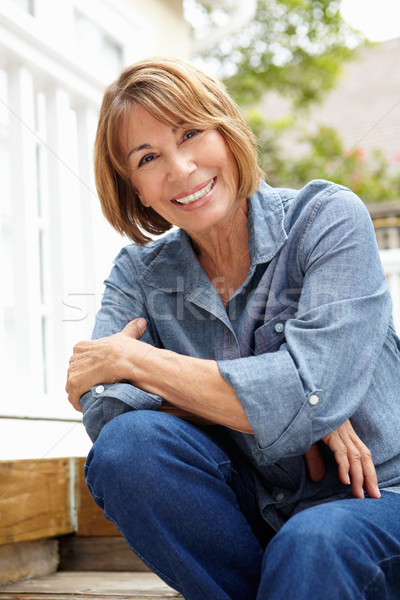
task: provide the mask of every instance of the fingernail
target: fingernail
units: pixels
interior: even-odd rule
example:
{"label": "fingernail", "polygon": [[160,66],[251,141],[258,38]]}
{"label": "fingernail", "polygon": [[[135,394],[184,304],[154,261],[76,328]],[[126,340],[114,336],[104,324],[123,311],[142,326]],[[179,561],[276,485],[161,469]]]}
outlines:
{"label": "fingernail", "polygon": [[141,318],[137,321],[137,325],[142,332],[145,330],[147,324],[145,319]]}

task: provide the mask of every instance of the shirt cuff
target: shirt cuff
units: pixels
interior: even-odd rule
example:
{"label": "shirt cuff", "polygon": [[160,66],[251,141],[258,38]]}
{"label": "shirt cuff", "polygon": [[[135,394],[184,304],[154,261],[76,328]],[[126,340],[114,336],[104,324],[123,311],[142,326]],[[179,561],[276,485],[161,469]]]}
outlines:
{"label": "shirt cuff", "polygon": [[322,394],[320,390],[305,390],[298,373],[287,351],[280,351],[251,357],[229,360],[217,361],[222,376],[233,388],[252,427],[259,453],[259,459],[264,464],[273,464],[282,458],[301,454],[312,445],[312,420],[315,419],[322,404]]}
{"label": "shirt cuff", "polygon": [[144,391],[128,383],[115,383],[113,384],[100,384],[93,387],[90,391],[83,395],[80,402],[83,413],[83,423],[90,438],[93,442],[97,438],[103,426],[109,421],[119,415],[132,410],[158,410],[161,405],[162,401],[161,397]]}

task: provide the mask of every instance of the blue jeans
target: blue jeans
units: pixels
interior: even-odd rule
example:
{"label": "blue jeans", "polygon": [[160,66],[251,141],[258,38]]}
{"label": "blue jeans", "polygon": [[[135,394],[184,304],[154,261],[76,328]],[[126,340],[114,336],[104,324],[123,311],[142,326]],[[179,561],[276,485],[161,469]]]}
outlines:
{"label": "blue jeans", "polygon": [[115,418],[103,428],[88,457],[85,468],[88,486],[97,504],[104,509],[105,516],[116,524],[134,552],[169,585],[180,592],[186,600],[348,600],[364,599],[389,600],[400,599],[400,495],[384,491],[381,499],[354,499],[334,501],[307,509],[291,518],[277,534],[273,535],[261,517],[256,504],[251,479],[242,458],[216,436],[173,416],[153,411],[132,411]]}

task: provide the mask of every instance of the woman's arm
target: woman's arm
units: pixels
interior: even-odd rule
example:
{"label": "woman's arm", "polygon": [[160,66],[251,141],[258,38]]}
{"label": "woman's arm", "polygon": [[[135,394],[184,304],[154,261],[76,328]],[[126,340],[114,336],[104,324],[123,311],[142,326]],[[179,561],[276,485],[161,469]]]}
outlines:
{"label": "woman's arm", "polygon": [[[138,340],[146,329],[145,319],[137,319],[127,325],[122,332],[105,338],[80,343],[76,345],[71,359],[66,389],[71,403],[78,411],[80,396],[92,386],[105,381],[110,382],[125,380],[146,391],[160,396],[168,402],[163,410],[170,412],[199,424],[210,423],[219,424],[246,433],[252,433],[252,429],[233,388],[221,377],[216,361],[194,358],[155,348]],[[343,425],[323,438],[334,454],[339,467],[339,475],[342,482],[348,485],[351,481],[353,495],[360,498],[364,497],[363,488],[371,497],[380,498],[380,493],[377,484],[377,479],[370,452],[354,431],[348,420]],[[304,454],[311,479],[318,481],[324,476],[325,468],[318,449],[315,444]]]}
{"label": "woman's arm", "polygon": [[145,319],[136,319],[127,325],[120,333],[95,340],[81,342],[76,345],[70,363],[66,388],[70,401],[76,410],[80,410],[80,397],[92,387],[100,383],[113,383],[119,381],[126,381],[143,390],[161,397],[174,406],[213,423],[218,424],[247,433],[252,433],[252,429],[241,405],[233,389],[221,376],[216,361],[195,358],[156,348],[137,339],[144,333],[146,326]]}
{"label": "woman's arm", "polygon": [[[337,454],[341,447],[332,447],[332,430],[337,431],[347,419],[356,414],[366,397],[387,332],[390,319],[390,299],[379,259],[372,225],[365,206],[348,191],[333,186],[323,187],[317,195],[303,235],[295,245],[288,246],[292,261],[296,261],[301,292],[293,318],[283,322],[284,332],[279,350],[235,359],[214,361],[190,357],[152,347],[126,335],[114,340],[119,347],[114,368],[109,346],[113,336],[108,341],[98,340],[94,355],[104,346],[103,362],[90,364],[85,343],[76,346],[76,355],[85,363],[86,383],[96,384],[106,381],[128,381],[139,389],[156,394],[180,409],[234,429],[253,433],[265,462],[272,465],[282,457],[304,454],[315,440],[329,438],[329,447]],[[78,404],[80,395],[72,386],[70,395]],[[265,335],[272,324],[267,321],[260,332]],[[83,393],[88,387],[78,385],[76,389]],[[75,379],[71,361],[71,383]]]}
{"label": "woman's arm", "polygon": [[[100,309],[97,314],[95,324],[92,335],[92,339],[106,338],[120,332],[133,319],[140,316],[147,320],[147,326],[141,340],[156,347],[159,341],[150,316],[144,303],[135,263],[132,257],[132,247],[127,247],[122,249],[114,261],[114,265],[109,275],[104,282],[105,286]],[[77,408],[83,412],[83,423],[88,434],[92,441],[96,440],[103,426],[112,419],[128,411],[142,409],[156,410],[160,407],[162,399],[119,379],[106,379],[101,377],[88,387],[84,383],[85,394]],[[104,383],[101,387],[97,389],[97,383]]]}

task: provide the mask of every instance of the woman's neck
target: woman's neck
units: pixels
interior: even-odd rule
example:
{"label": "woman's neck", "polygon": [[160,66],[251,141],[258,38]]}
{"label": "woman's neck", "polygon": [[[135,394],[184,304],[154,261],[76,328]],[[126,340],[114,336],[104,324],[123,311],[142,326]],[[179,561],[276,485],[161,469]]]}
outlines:
{"label": "woman's neck", "polygon": [[234,291],[242,284],[246,277],[250,266],[250,261],[248,245],[248,221],[246,213],[241,207],[230,220],[224,225],[206,232],[192,236],[192,241],[200,263],[225,304]]}

